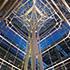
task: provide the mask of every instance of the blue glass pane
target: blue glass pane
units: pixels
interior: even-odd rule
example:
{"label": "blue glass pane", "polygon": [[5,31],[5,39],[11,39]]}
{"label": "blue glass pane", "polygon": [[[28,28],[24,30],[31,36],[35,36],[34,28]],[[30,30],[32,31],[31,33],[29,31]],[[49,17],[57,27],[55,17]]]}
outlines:
{"label": "blue glass pane", "polygon": [[49,9],[45,6],[44,6],[43,2],[42,4],[40,0],[36,0],[36,5],[39,9],[39,11],[40,9],[43,14],[44,12],[47,13],[48,16],[51,14]]}
{"label": "blue glass pane", "polygon": [[5,41],[1,41],[3,42],[0,42],[0,46],[6,50],[8,50],[9,46]]}
{"label": "blue glass pane", "polygon": [[23,0],[22,3],[24,3],[28,0]]}
{"label": "blue glass pane", "polygon": [[40,0],[44,3],[47,4],[47,1],[45,0]]}
{"label": "blue glass pane", "polygon": [[65,34],[68,34],[69,30],[65,24],[62,24],[62,27],[61,27],[51,35],[47,38],[46,38],[42,41],[40,43],[40,47],[41,45],[42,50],[51,45],[57,41],[58,41],[62,38],[63,38]]}
{"label": "blue glass pane", "polygon": [[24,5],[25,4],[21,4],[19,9],[17,13],[18,16],[20,16],[30,9],[32,7],[33,3],[32,1],[29,1]]}
{"label": "blue glass pane", "polygon": [[9,51],[13,54],[16,55],[17,51],[18,50],[14,47],[11,47]]}
{"label": "blue glass pane", "polygon": [[57,48],[59,52],[63,54],[63,56],[67,57],[68,55],[62,48],[60,45],[57,45],[56,48]]}
{"label": "blue glass pane", "polygon": [[8,27],[4,26],[2,29],[2,32],[5,36],[6,37],[12,42],[16,44],[19,48],[22,48],[22,50],[26,49],[26,41],[21,38],[21,37],[16,34],[10,29]]}
{"label": "blue glass pane", "polygon": [[0,21],[0,29],[3,29],[6,24],[5,25],[4,21]]}
{"label": "blue glass pane", "polygon": [[17,57],[19,57],[22,61],[24,57],[24,54],[23,53],[19,51],[17,55]]}

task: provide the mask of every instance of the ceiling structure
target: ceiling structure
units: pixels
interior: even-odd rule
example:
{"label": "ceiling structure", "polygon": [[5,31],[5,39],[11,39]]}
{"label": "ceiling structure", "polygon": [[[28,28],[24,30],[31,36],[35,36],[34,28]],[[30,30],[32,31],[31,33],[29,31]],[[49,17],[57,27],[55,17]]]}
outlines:
{"label": "ceiling structure", "polygon": [[[19,59],[20,57],[23,61],[24,60],[27,50],[27,44],[29,43],[28,38],[29,35],[32,36],[32,31],[30,31],[31,23],[34,23],[36,26],[36,33],[39,33],[40,41],[38,41],[38,43],[40,46],[42,52],[44,68],[48,70],[49,70],[51,69],[53,65],[49,65],[51,66],[47,65],[53,63],[47,60],[50,60],[48,59],[49,55],[47,55],[48,51],[49,50],[53,48],[58,45],[62,45],[61,44],[61,41],[62,43],[64,39],[65,44],[66,42],[65,40],[68,38],[70,38],[70,8],[70,4],[69,0],[41,0],[19,0],[21,1],[14,0],[8,1],[10,0],[1,0],[0,3],[0,21],[1,19],[0,24],[0,36],[1,40],[0,45],[3,46],[5,45],[10,46],[8,45],[15,47],[12,49],[16,48],[15,49],[17,48],[21,53],[21,57],[19,54]],[[62,51],[64,52],[59,51],[64,55],[65,55],[64,53],[66,52]],[[60,50],[60,47],[58,46],[57,48]],[[6,42],[8,43],[6,45],[5,41]],[[10,51],[13,53],[11,50]],[[13,51],[15,52],[14,49]],[[3,44],[1,44],[2,42]],[[69,51],[70,53],[70,50]],[[56,52],[55,53],[56,55]],[[47,68],[48,66],[48,69]]]}

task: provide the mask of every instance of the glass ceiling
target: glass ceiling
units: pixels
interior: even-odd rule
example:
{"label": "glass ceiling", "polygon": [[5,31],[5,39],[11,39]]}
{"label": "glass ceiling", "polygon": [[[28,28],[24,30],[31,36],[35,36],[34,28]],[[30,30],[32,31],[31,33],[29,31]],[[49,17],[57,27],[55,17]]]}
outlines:
{"label": "glass ceiling", "polygon": [[[66,25],[66,22],[62,22],[65,24],[59,23],[56,21],[61,21],[59,17],[54,13],[54,11],[50,6],[47,1],[48,0],[23,0],[21,4],[13,11],[12,12],[8,18],[10,21],[11,19],[11,22],[13,26],[12,25],[10,29],[9,25],[7,28],[6,26],[2,33],[4,33],[8,40],[9,40],[14,44],[15,44],[19,47],[25,50],[26,48],[26,42],[27,38],[28,34],[29,26],[31,22],[32,19],[35,23],[36,20],[37,28],[38,28],[37,31],[39,31],[40,39],[41,39],[40,44],[42,51],[44,51],[46,47],[48,47],[52,45],[59,40],[63,38],[63,36],[69,32],[69,28],[68,26],[70,25]],[[4,25],[1,25],[1,29],[2,29]],[[26,40],[24,41],[22,37],[24,37]],[[5,22],[0,22],[3,23]],[[10,38],[13,37],[12,39]],[[20,44],[19,42],[20,40]],[[65,27],[66,26],[68,27]]]}
{"label": "glass ceiling", "polygon": [[43,21],[49,17],[53,14],[53,11],[50,10],[52,10],[50,6],[48,5],[46,1],[42,0],[23,0],[22,4],[20,4],[20,6],[13,12],[16,13],[21,19],[22,20],[28,23],[28,24],[32,22],[29,22],[32,20],[37,22],[38,26],[42,26],[40,25],[42,21]]}
{"label": "glass ceiling", "polygon": [[[16,48],[20,48],[22,50],[21,53],[22,54],[21,58],[22,57],[23,60],[23,56],[25,54],[27,53],[25,53],[27,49],[27,45],[28,41],[27,42],[28,38],[27,40],[30,25],[31,21],[36,22],[37,28],[36,32],[37,31],[39,31],[40,40],[39,43],[43,54],[44,52],[45,54],[45,50],[49,47],[52,46],[56,43],[58,43],[61,39],[65,38],[69,35],[70,27],[67,23],[67,22],[61,20],[60,18],[54,11],[48,3],[47,0],[22,0],[22,3],[13,11],[11,13],[8,18],[8,20],[12,21],[10,22],[11,26],[7,26],[6,24],[7,23],[3,21],[5,20],[0,21],[0,34],[1,36],[2,34],[1,39],[2,37],[3,36],[14,45],[18,47]],[[11,49],[14,51],[15,48]],[[45,66],[47,65],[45,64],[44,64]],[[24,50],[24,53],[22,53],[23,52]]]}

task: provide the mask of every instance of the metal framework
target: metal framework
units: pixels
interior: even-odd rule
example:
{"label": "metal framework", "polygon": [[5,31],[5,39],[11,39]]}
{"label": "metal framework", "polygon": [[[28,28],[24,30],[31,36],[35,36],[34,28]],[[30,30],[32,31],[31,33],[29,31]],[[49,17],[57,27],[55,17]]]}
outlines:
{"label": "metal framework", "polygon": [[[31,59],[30,64],[31,62],[31,69],[29,70],[38,70],[36,69],[40,70],[44,70],[43,65],[42,59],[41,50],[37,42],[38,42],[39,37],[38,33],[36,36],[36,32],[37,24],[34,20],[33,22],[34,19],[30,21],[30,30],[29,30],[32,34],[32,36],[29,35],[29,42],[30,42],[27,54],[26,53],[25,61],[24,70],[28,70],[28,68],[29,64],[28,66],[29,59]],[[34,15],[36,11],[35,9],[35,7],[32,12],[33,12]],[[35,20],[36,20],[36,19],[35,18]]]}
{"label": "metal framework", "polygon": [[[26,22],[26,24],[22,24],[28,29],[26,30],[29,30],[28,36],[27,47],[27,52],[25,52],[21,50],[14,45],[2,36],[0,34],[0,38],[4,39],[6,41],[15,47],[22,52],[25,56],[25,57],[24,61],[22,61],[24,68],[25,69],[21,68],[24,70],[44,70],[43,60],[42,59],[42,55],[49,51],[49,50],[54,48],[57,45],[68,38],[70,38],[70,30],[67,36],[60,41],[51,46],[47,49],[45,51],[41,52],[41,49],[39,45],[40,42],[48,37],[54,33],[60,28],[63,23],[61,22],[63,21],[67,22],[70,27],[70,23],[69,21],[65,16],[58,6],[57,5],[54,0],[45,0],[46,2],[47,3],[43,3],[42,0],[39,0],[44,6],[45,9],[45,7],[48,8],[50,11],[51,15],[49,17],[48,15],[45,11],[44,13],[41,12],[45,10],[43,9],[41,10],[36,6],[36,2],[37,0],[28,0],[18,8],[14,9],[16,8],[13,9],[17,11],[14,12],[12,9],[12,13],[14,13],[15,15],[11,20],[11,22],[14,18],[18,18],[25,22]],[[41,40],[40,41],[39,35],[39,31],[44,25],[46,20],[46,23],[49,18],[51,19],[54,18],[56,22],[57,22],[54,27],[54,28],[59,24],[59,27],[50,33],[45,37]],[[33,3],[32,7],[28,9],[25,13],[20,16],[19,16],[16,14],[19,9],[22,7],[25,7],[23,6],[29,2],[27,1],[33,1]],[[47,70],[49,70],[69,60],[70,60],[70,57],[66,59],[65,60],[58,63],[46,69]],[[11,31],[12,31],[20,37],[26,41],[23,37],[11,28],[10,29],[9,24],[7,24],[7,25]],[[22,70],[17,67],[4,60],[1,58],[0,59],[1,60],[6,63],[19,70]],[[69,11],[70,13],[70,9],[65,0],[61,0],[61,1],[65,6],[67,9],[69,8],[68,12]],[[60,24],[58,23],[55,17],[54,16],[54,14],[56,14],[60,20]],[[3,4],[0,9],[2,9],[6,3],[8,1],[6,0]],[[31,18],[27,18],[27,16],[31,13],[32,13],[31,16]],[[37,13],[41,16],[40,17],[38,20],[37,15],[38,17]],[[10,9],[14,6],[17,1],[16,1],[12,7]],[[50,7],[49,9],[47,6],[48,4]],[[9,17],[10,13],[9,15],[6,17]],[[53,12],[51,10],[52,8]],[[19,3],[20,4],[22,1]],[[51,60],[51,55],[50,58]],[[6,19],[7,21],[7,18]]]}

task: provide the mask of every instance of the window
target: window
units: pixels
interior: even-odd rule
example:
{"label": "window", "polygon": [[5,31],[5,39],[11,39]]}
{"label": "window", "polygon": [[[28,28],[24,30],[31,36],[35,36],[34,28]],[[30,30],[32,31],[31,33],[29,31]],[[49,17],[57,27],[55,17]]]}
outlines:
{"label": "window", "polygon": [[66,44],[64,43],[66,42],[61,42],[60,45],[61,47],[67,55],[68,56],[70,56],[70,50]]}
{"label": "window", "polygon": [[17,55],[18,58],[22,60],[23,60],[24,56],[24,54],[23,53],[19,51]]}
{"label": "window", "polygon": [[68,38],[64,41],[67,43],[68,47],[70,47],[70,39]]}
{"label": "window", "polygon": [[5,63],[1,66],[1,69],[0,70],[11,70],[12,67],[9,65]]}
{"label": "window", "polygon": [[6,56],[6,51],[1,48],[0,49],[0,58],[4,58],[5,54]]}
{"label": "window", "polygon": [[54,63],[52,64],[59,62],[61,59],[57,49],[55,48],[54,48],[49,51],[50,53],[51,61]]}
{"label": "window", "polygon": [[5,60],[9,62],[10,63],[14,64],[15,56],[14,56],[10,53],[9,52],[6,56]]}
{"label": "window", "polygon": [[53,69],[56,70],[65,70],[65,68],[63,64],[61,64],[57,66]]}
{"label": "window", "polygon": [[16,67],[21,68],[22,64],[22,60],[21,62],[20,60],[16,58],[15,65]]}
{"label": "window", "polygon": [[16,55],[17,51],[17,49],[16,48],[11,46],[9,50],[9,52],[13,54],[14,55]]}
{"label": "window", "polygon": [[50,57],[48,53],[48,52],[44,54],[43,59],[44,63],[46,63],[48,67],[51,66],[51,62]]}
{"label": "window", "polygon": [[65,67],[66,65],[67,70],[70,70],[70,59],[65,62]]}

